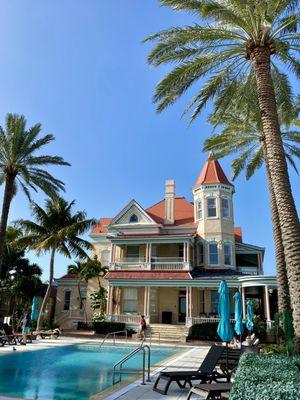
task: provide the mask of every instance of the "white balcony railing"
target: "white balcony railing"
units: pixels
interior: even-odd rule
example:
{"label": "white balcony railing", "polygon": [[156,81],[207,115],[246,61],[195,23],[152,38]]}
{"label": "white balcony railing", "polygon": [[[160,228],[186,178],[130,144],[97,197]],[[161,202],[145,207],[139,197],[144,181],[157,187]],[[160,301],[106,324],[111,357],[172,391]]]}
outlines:
{"label": "white balcony railing", "polygon": [[157,270],[161,271],[176,270],[190,270],[190,263],[183,261],[183,258],[179,257],[156,257],[151,259],[151,262],[147,262],[145,257],[134,258],[128,257],[127,258],[117,259],[114,262],[110,263],[110,269],[113,270],[137,270],[135,269],[142,270]]}
{"label": "white balcony railing", "polygon": [[[191,318],[186,318],[187,322],[186,320],[187,325],[201,324],[206,323],[218,323],[220,320],[220,318],[216,317],[189,317]],[[230,322],[234,323],[235,320],[234,319],[230,319]]]}
{"label": "white balcony railing", "polygon": [[139,324],[140,322],[141,317],[140,315],[126,314],[114,314],[110,315],[107,315],[106,318],[107,321],[124,323]]}

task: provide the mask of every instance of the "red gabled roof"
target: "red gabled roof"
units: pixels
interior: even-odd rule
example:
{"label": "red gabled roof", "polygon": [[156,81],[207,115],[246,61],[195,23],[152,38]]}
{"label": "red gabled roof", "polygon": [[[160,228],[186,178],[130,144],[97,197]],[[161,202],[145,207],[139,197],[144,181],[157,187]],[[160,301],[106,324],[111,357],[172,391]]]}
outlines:
{"label": "red gabled roof", "polygon": [[[174,226],[190,225],[194,225],[194,208],[192,204],[183,197],[175,197],[174,206]],[[146,211],[156,222],[164,225],[165,213],[165,199],[146,209]]]}
{"label": "red gabled roof", "polygon": [[76,274],[67,274],[63,276],[57,279],[57,280],[61,280],[74,279],[78,279],[78,275]]}
{"label": "red gabled roof", "polygon": [[127,271],[110,271],[104,278],[110,280],[116,279],[120,279],[147,280],[191,280],[192,278],[188,271],[183,271]]}
{"label": "red gabled roof", "polygon": [[242,228],[240,227],[234,227],[234,231],[235,239],[236,242],[242,243]]}
{"label": "red gabled roof", "polygon": [[214,159],[212,155],[210,155],[207,160],[194,186],[194,190],[195,189],[199,188],[202,184],[211,184],[220,183],[232,186],[235,186],[231,183],[230,183],[225,174],[221,166],[218,161],[219,160]]}
{"label": "red gabled roof", "polygon": [[96,233],[107,233],[107,227],[109,224],[113,219],[114,218],[101,218],[97,223],[93,229],[91,233],[91,234]]}

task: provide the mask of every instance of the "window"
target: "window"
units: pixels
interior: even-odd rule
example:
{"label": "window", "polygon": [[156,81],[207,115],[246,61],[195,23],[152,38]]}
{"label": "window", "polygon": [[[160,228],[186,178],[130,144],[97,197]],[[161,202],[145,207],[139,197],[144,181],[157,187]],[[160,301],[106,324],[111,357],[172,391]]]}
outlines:
{"label": "window", "polygon": [[211,311],[210,313],[217,316],[218,314],[218,305],[219,295],[217,291],[211,291]]}
{"label": "window", "polygon": [[203,218],[202,204],[202,200],[198,200],[196,204],[196,220],[199,220]]}
{"label": "window", "polygon": [[205,303],[204,290],[200,290],[199,295],[200,297],[199,302],[200,300],[199,305],[199,312],[200,316],[204,314],[205,312]]}
{"label": "window", "polygon": [[209,246],[209,265],[218,265],[218,247],[217,243],[210,243]]}
{"label": "window", "polygon": [[86,308],[85,307],[87,294],[87,290],[86,288],[82,288],[81,291],[81,298],[80,309]]}
{"label": "window", "polygon": [[227,265],[231,266],[232,264],[232,248],[231,244],[225,243],[224,246],[224,261],[225,265]]}
{"label": "window", "polygon": [[131,259],[132,260],[138,260],[139,258],[139,246],[127,246],[127,258]]}
{"label": "window", "polygon": [[134,313],[138,312],[137,311],[138,299],[138,292],[136,288],[124,288],[123,295],[123,312]]}
{"label": "window", "polygon": [[221,201],[221,206],[222,218],[229,218],[230,216],[229,204],[229,200],[226,198],[222,198]]}
{"label": "window", "polygon": [[212,217],[216,217],[216,198],[207,198],[207,215],[209,218]]}
{"label": "window", "polygon": [[203,265],[204,261],[204,247],[202,242],[198,243],[198,263],[199,265]]}
{"label": "window", "polygon": [[69,310],[70,308],[71,292],[72,291],[69,290],[65,291],[64,302],[64,310]]}
{"label": "window", "polygon": [[129,221],[131,223],[137,223],[138,222],[138,218],[136,214],[132,214]]}

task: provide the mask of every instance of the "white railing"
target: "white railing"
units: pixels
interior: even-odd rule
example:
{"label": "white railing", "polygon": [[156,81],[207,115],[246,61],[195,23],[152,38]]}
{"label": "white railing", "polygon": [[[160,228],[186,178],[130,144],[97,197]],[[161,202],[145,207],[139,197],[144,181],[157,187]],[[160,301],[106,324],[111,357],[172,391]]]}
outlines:
{"label": "white railing", "polygon": [[[216,317],[191,317],[188,322],[192,324],[192,325],[196,324],[209,323],[215,323],[220,321],[220,318]],[[234,319],[230,319],[230,322],[234,322],[235,321]]]}
{"label": "white railing", "polygon": [[156,262],[156,261],[151,263],[151,269],[154,270],[182,270],[189,269],[188,263],[180,262]]}
{"label": "white railing", "polygon": [[136,264],[146,262],[146,257],[122,257],[124,258],[115,259],[115,263],[122,263],[120,264],[127,263],[134,263]]}
{"label": "white railing", "polygon": [[140,319],[141,319],[140,315],[121,314],[114,314],[110,315],[107,315],[106,318],[108,321],[115,322],[127,323],[138,324],[140,323]]}

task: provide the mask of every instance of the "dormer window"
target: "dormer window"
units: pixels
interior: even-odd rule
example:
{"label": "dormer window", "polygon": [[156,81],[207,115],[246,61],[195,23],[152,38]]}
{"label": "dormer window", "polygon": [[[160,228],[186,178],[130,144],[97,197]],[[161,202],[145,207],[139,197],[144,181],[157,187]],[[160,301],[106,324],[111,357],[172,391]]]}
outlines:
{"label": "dormer window", "polygon": [[138,218],[136,214],[132,214],[129,221],[131,223],[137,223],[138,222]]}
{"label": "dormer window", "polygon": [[213,218],[217,216],[216,207],[216,198],[210,197],[211,198],[207,198],[207,214],[208,218]]}

